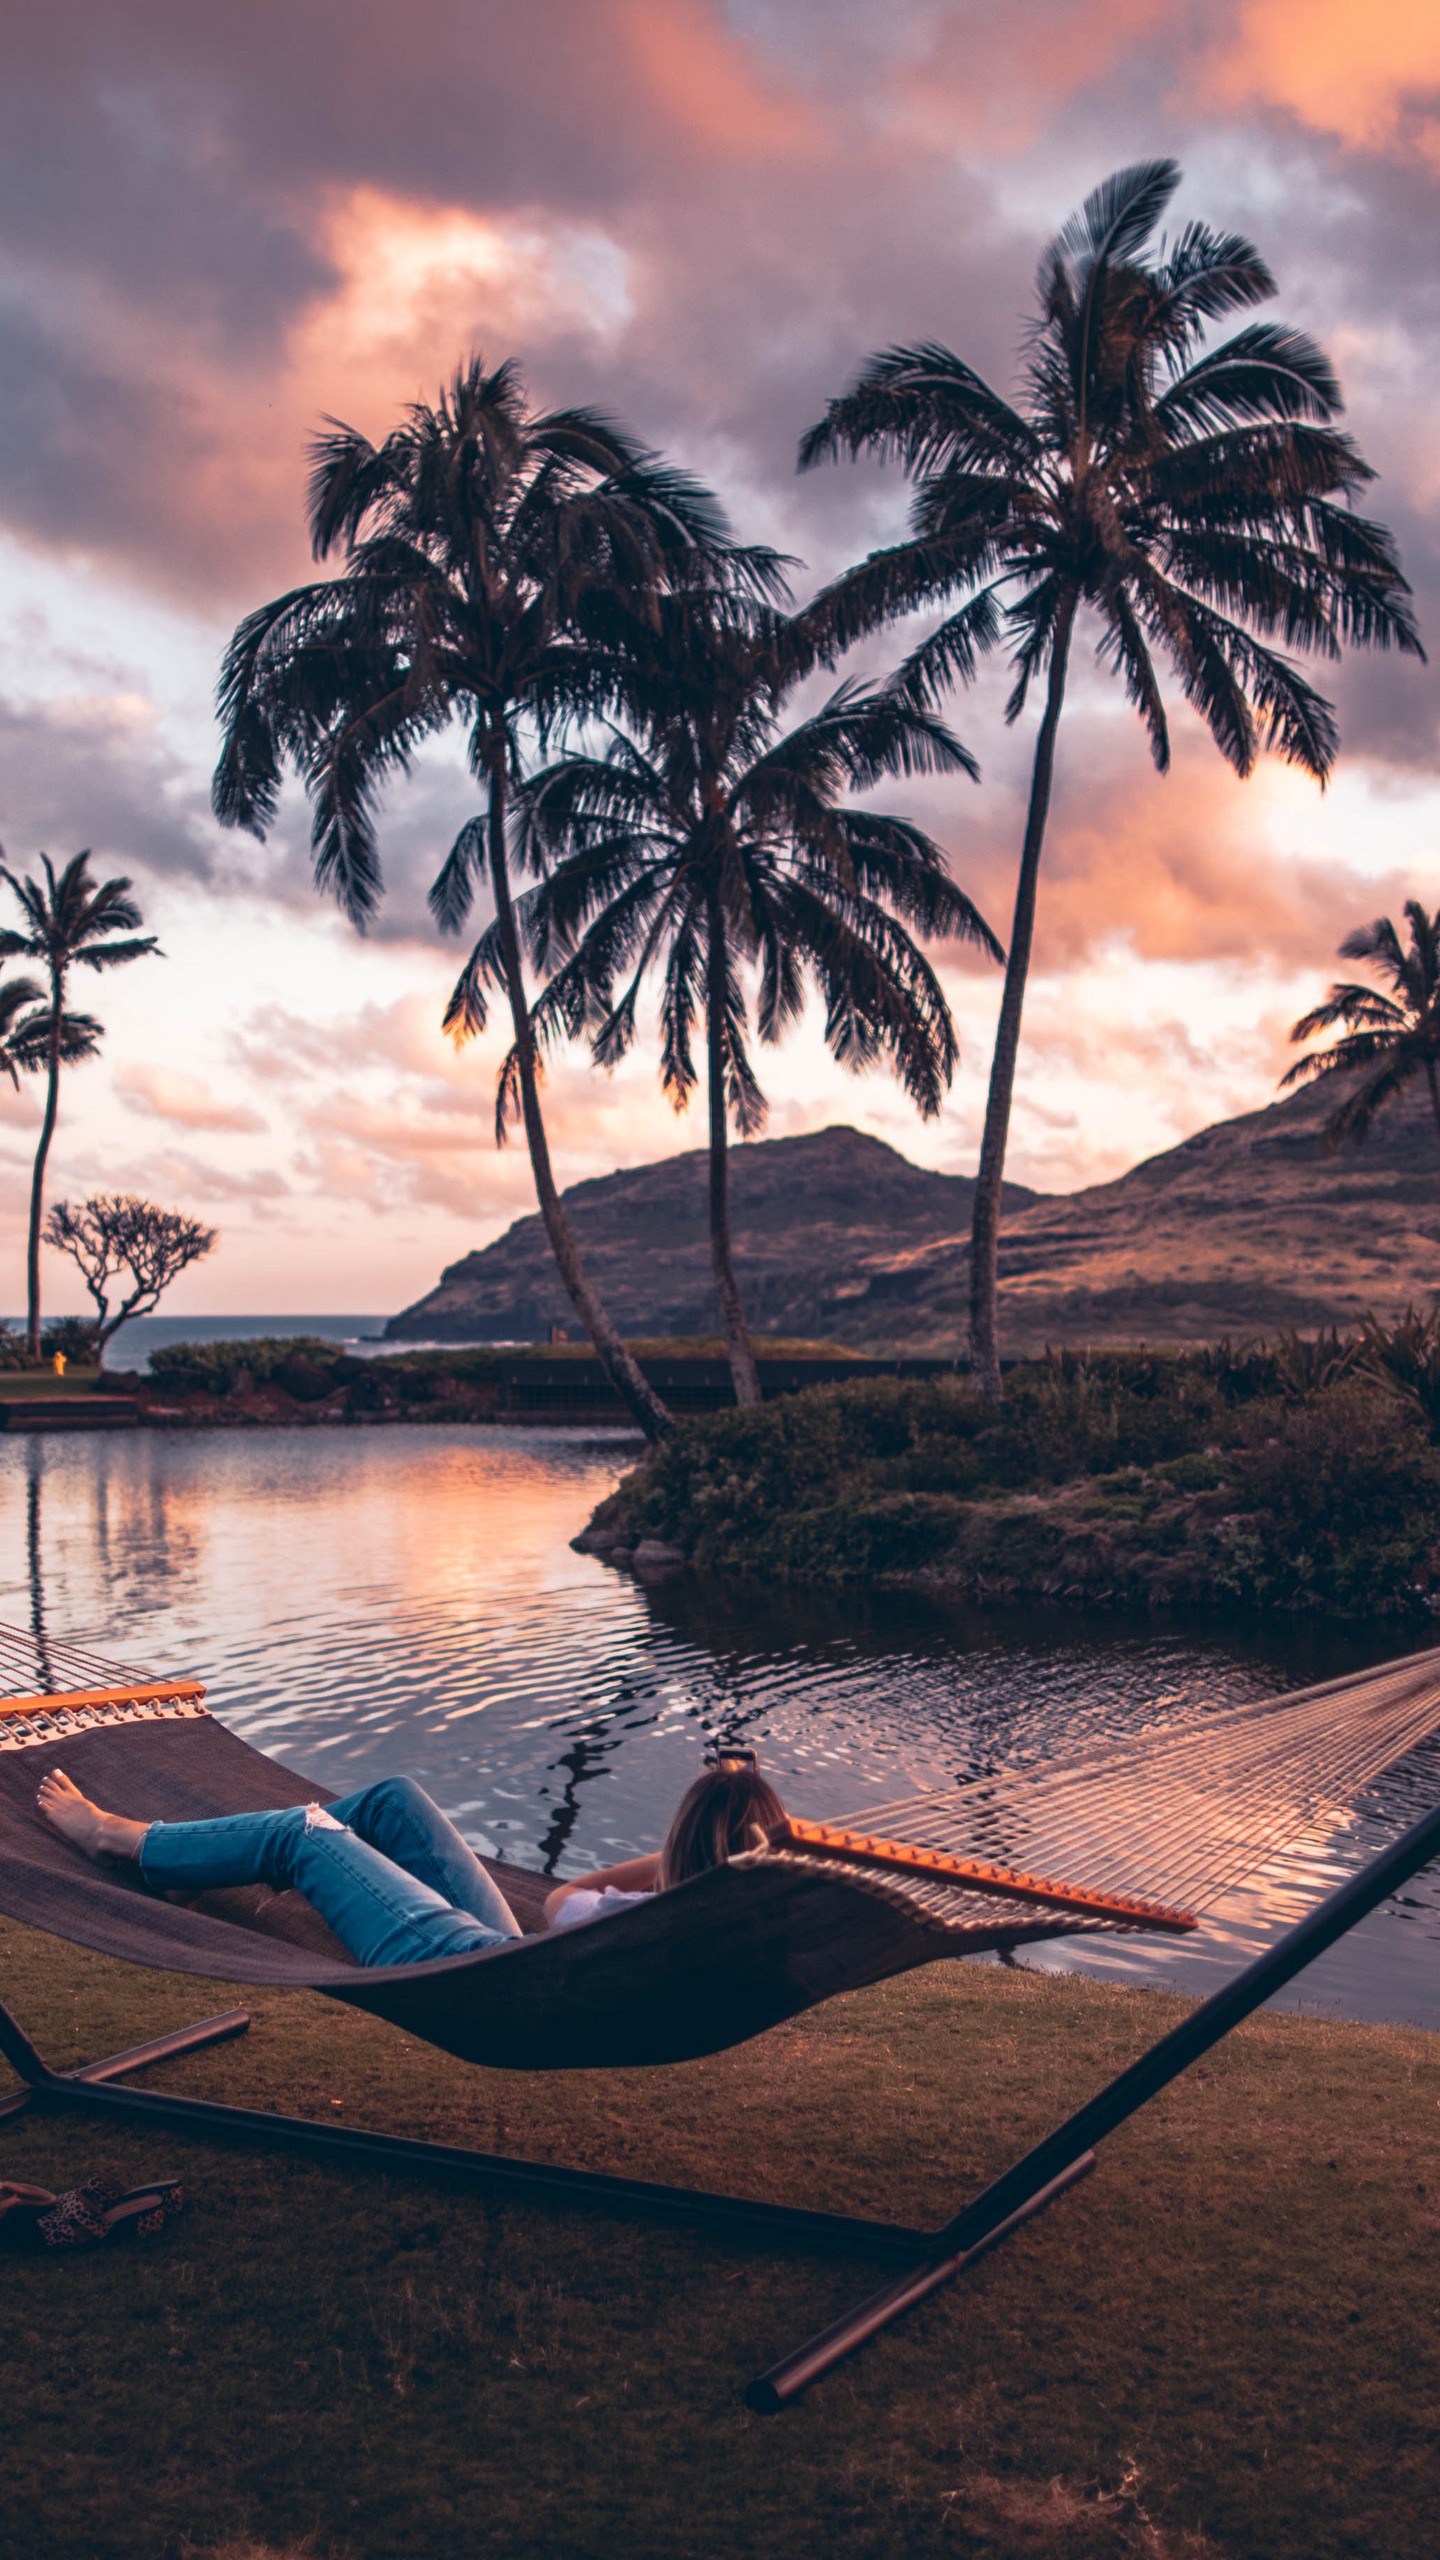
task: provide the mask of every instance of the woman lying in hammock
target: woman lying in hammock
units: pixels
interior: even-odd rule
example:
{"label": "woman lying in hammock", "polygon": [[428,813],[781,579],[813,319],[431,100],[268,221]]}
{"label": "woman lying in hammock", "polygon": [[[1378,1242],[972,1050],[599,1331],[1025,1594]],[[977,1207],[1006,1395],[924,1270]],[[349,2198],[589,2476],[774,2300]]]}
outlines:
{"label": "woman lying in hammock", "polygon": [[[189,1822],[142,1822],[102,1811],[57,1768],[42,1779],[36,1803],[47,1820],[88,1857],[132,1860],[155,1892],[185,1894],[256,1883],[300,1891],[362,1966],[394,1966],[474,1951],[523,1934],[504,1896],[449,1819],[417,1783],[407,1778],[383,1780],[323,1807],[318,1804]],[[661,1850],[559,1885],[543,1906],[548,1929],[565,1927],[664,1890],[763,1843],[784,1807],[754,1766],[724,1760],[695,1780],[677,1808]]]}

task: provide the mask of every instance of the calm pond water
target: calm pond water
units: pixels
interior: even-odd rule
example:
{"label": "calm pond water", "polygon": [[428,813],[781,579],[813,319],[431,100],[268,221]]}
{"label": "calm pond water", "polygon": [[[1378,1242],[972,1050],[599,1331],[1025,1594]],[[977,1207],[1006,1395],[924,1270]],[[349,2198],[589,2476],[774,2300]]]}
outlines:
{"label": "calm pond water", "polygon": [[[337,1790],[398,1769],[417,1775],[480,1848],[568,1874],[654,1844],[708,1737],[751,1740],[797,1812],[836,1814],[1038,1754],[1077,1757],[1088,1744],[1205,1706],[1228,1707],[1376,1659],[1405,1643],[1289,1629],[1259,1633],[1041,1613],[980,1616],[916,1601],[719,1587],[687,1574],[647,1587],[569,1549],[568,1540],[634,1453],[621,1436],[391,1425],[386,1428],[20,1436],[0,1442],[0,1618],[84,1641],[134,1663],[203,1678],[215,1711],[257,1746]],[[1197,1944],[1033,1949],[1023,1959],[1206,1990],[1440,1792],[1440,1746],[1427,1746],[1388,1776],[1341,1836],[1309,1845],[1225,1906]],[[1295,2006],[1440,2026],[1440,1875],[1430,1874],[1370,1921],[1295,1987]]]}

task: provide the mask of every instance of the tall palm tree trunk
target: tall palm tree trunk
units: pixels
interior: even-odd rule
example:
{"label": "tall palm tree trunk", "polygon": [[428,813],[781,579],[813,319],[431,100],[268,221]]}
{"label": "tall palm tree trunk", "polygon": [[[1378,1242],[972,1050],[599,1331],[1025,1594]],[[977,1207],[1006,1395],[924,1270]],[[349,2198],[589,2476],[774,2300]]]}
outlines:
{"label": "tall palm tree trunk", "polygon": [[610,1380],[649,1440],[659,1440],[673,1428],[673,1417],[647,1381],[586,1276],[554,1179],[538,1093],[537,1059],[509,880],[506,853],[507,784],[503,748],[489,762],[489,855],[507,994],[512,1015],[523,1121],[541,1215],[560,1275]]}
{"label": "tall palm tree trunk", "polygon": [[1432,1106],[1432,1111],[1438,1136],[1440,1136],[1440,1080],[1434,1059],[1427,1059],[1426,1064],[1426,1072]]}
{"label": "tall palm tree trunk", "polygon": [[40,1253],[46,1164],[57,1120],[60,1063],[61,987],[52,975],[51,1027],[45,1111],[32,1174],[27,1253],[27,1328],[29,1356],[38,1363],[41,1356],[41,1306]]}
{"label": "tall palm tree trunk", "polygon": [[725,954],[719,900],[711,898],[708,924],[706,1012],[709,1121],[709,1219],[713,1269],[737,1406],[754,1406],[763,1401],[759,1378],[733,1261],[729,1202],[728,1133],[724,1067]]}
{"label": "tall palm tree trunk", "polygon": [[984,1397],[997,1402],[1002,1393],[997,1324],[998,1253],[1003,1175],[1025,991],[1032,948],[1039,868],[1051,795],[1056,739],[1065,688],[1069,645],[1077,601],[1072,593],[1061,604],[1056,623],[1045,710],[1037,740],[1028,813],[972,1214],[970,1282],[970,1342],[972,1377]]}

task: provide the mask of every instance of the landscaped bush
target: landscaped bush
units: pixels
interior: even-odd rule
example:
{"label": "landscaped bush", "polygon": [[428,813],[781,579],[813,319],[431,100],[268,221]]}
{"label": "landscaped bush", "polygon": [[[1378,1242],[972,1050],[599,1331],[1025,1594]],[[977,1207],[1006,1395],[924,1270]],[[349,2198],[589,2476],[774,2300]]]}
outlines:
{"label": "landscaped bush", "polygon": [[277,1366],[271,1373],[272,1381],[297,1402],[310,1403],[322,1400],[335,1391],[337,1382],[335,1372],[337,1365],[333,1359],[321,1359],[310,1353],[297,1352]]}
{"label": "landscaped bush", "polygon": [[1294,1609],[1314,1606],[1351,1616],[1392,1613],[1440,1583],[1431,1555],[1440,1539],[1440,1457],[1417,1415],[1356,1382],[1322,1394],[1307,1406],[1286,1410],[1275,1433],[1237,1454],[1232,1477],[1235,1517],[1218,1546],[1216,1586],[1256,1605]]}
{"label": "landscaped bush", "polygon": [[304,1336],[172,1344],[155,1349],[150,1356],[150,1375],[155,1382],[177,1393],[204,1392],[219,1396],[229,1395],[244,1374],[256,1385],[272,1383],[291,1362],[302,1362],[331,1376],[337,1361],[336,1347],[320,1339]]}
{"label": "landscaped bush", "polygon": [[[96,1359],[96,1327],[78,1315],[51,1320],[42,1330],[42,1365],[48,1366],[56,1352],[62,1353],[69,1363],[92,1365]],[[34,1371],[36,1366],[29,1353],[27,1337],[21,1330],[0,1322],[0,1374]]]}
{"label": "landscaped bush", "polygon": [[347,1409],[362,1412],[463,1401],[468,1391],[484,1388],[498,1376],[502,1360],[515,1356],[489,1348],[360,1357],[320,1338],[301,1336],[170,1344],[151,1353],[150,1378],[164,1394],[227,1397],[250,1388],[277,1388],[301,1406],[314,1405],[345,1389]]}
{"label": "landscaped bush", "polygon": [[1396,1324],[1388,1328],[1369,1318],[1356,1348],[1358,1373],[1391,1396],[1412,1408],[1423,1420],[1432,1437],[1440,1438],[1440,1312],[1421,1313],[1411,1308]]}
{"label": "landscaped bush", "polygon": [[377,1364],[357,1362],[353,1365],[358,1373],[348,1380],[346,1388],[347,1410],[357,1413],[369,1413],[396,1408],[399,1400],[397,1390],[391,1378]]}
{"label": "landscaped bush", "polygon": [[97,1325],[78,1314],[52,1320],[42,1328],[42,1357],[48,1364],[58,1352],[69,1363],[92,1366],[98,1359]]}
{"label": "landscaped bush", "polygon": [[595,1513],[594,1530],[629,1544],[648,1536],[681,1546],[700,1568],[837,1580],[922,1579],[992,1598],[1038,1593],[1139,1603],[1199,1603],[1383,1617],[1440,1604],[1440,1405],[1431,1395],[1425,1318],[1408,1330],[1372,1327],[1355,1343],[1331,1337],[1179,1353],[1056,1354],[1015,1368],[998,1409],[961,1382],[868,1381],[817,1388],[759,1407],[686,1422]]}

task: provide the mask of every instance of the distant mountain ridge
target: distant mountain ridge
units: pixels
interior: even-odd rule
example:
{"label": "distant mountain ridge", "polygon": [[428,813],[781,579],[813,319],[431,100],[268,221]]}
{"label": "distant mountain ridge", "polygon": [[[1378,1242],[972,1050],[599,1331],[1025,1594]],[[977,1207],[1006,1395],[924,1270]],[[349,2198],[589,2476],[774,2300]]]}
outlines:
{"label": "distant mountain ridge", "polygon": [[[1354,1330],[1368,1310],[1391,1319],[1409,1305],[1430,1306],[1440,1289],[1440,1141],[1422,1085],[1381,1116],[1365,1146],[1327,1150],[1321,1132],[1341,1089],[1312,1085],[1265,1109],[1212,1125],[1109,1183],[1040,1200],[1005,1228],[1001,1253],[1002,1331],[1011,1348],[1041,1348],[1046,1341],[1184,1343],[1286,1328]],[[871,1318],[920,1351],[951,1344],[963,1329],[967,1302],[964,1262],[921,1247],[894,1257],[872,1301]]]}
{"label": "distant mountain ridge", "polygon": [[[1287,1327],[1355,1326],[1367,1309],[1391,1317],[1408,1304],[1430,1305],[1440,1290],[1440,1143],[1423,1093],[1393,1105],[1364,1148],[1326,1152],[1320,1130],[1336,1095],[1310,1087],[1269,1108],[1214,1125],[1111,1182],[1068,1195],[1041,1195],[1008,1185],[1001,1253],[1002,1336],[1008,1349],[1036,1350],[1049,1341],[1182,1343]],[[971,1179],[922,1171],[881,1142],[844,1127],[804,1136],[734,1150],[737,1262],[755,1330],[846,1342],[858,1349],[957,1353],[966,1339]],[[587,1263],[625,1333],[712,1334],[716,1325],[705,1220],[703,1152],[578,1185],[565,1195]],[[552,1267],[538,1216],[446,1270],[438,1287],[386,1328],[394,1339],[534,1339],[574,1316]]]}
{"label": "distant mountain ridge", "polygon": [[[806,1136],[738,1145],[731,1154],[732,1209],[737,1267],[755,1332],[849,1340],[848,1310],[867,1301],[874,1273],[888,1265],[899,1247],[917,1247],[968,1232],[974,1180],[921,1169],[874,1137],[840,1125]],[[621,1330],[630,1335],[712,1335],[717,1325],[707,1217],[707,1155],[699,1150],[575,1185],[563,1197],[586,1265]],[[438,1287],[391,1320],[386,1335],[396,1340],[535,1340],[555,1322],[575,1328],[574,1310],[558,1277],[538,1214],[444,1270]],[[1008,1185],[1007,1206],[1014,1213],[1041,1197],[1021,1185]]]}

